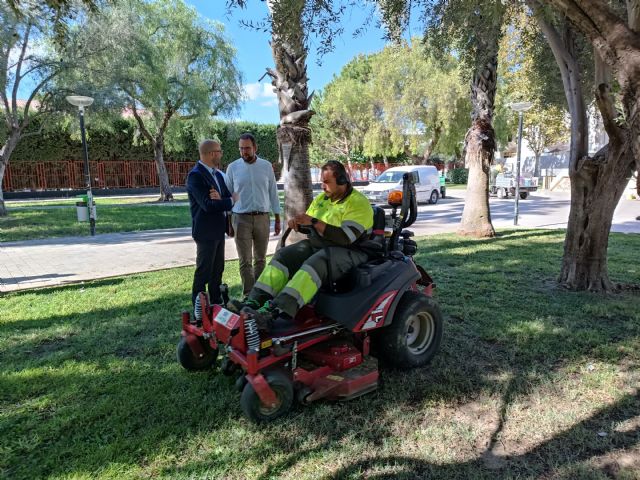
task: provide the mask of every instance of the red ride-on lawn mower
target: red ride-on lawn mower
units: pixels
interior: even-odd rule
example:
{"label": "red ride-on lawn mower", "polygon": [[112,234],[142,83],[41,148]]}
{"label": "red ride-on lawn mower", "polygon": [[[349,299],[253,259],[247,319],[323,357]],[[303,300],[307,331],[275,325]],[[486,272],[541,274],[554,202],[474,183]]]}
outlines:
{"label": "red ride-on lawn mower", "polygon": [[443,330],[442,314],[431,295],[434,284],[426,271],[412,260],[417,248],[411,232],[403,229],[415,221],[417,214],[415,190],[415,174],[405,173],[402,192],[390,193],[392,232],[390,238],[384,238],[385,214],[382,208],[374,207],[374,228],[372,238],[360,245],[370,253],[370,260],[354,269],[344,277],[318,293],[314,301],[301,309],[292,322],[275,323],[267,336],[259,331],[253,318],[247,313],[236,314],[224,308],[229,298],[224,298],[223,305],[209,305],[205,294],[201,293],[196,302],[193,320],[187,311],[182,314],[182,334],[177,353],[179,362],[188,370],[211,369],[220,353],[223,357],[220,369],[226,374],[241,373],[236,385],[243,390],[240,403],[245,414],[253,421],[273,420],[289,411],[295,398],[304,405],[320,399],[347,400],[377,389],[379,376],[377,359],[370,354],[372,350],[390,365],[401,368],[419,367],[429,362],[439,348]]}

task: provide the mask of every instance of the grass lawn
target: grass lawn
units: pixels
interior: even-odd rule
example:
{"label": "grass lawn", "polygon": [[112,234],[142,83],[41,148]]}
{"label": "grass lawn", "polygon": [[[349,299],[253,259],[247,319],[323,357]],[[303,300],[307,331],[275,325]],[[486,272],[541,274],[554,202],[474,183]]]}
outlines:
{"label": "grass lawn", "polygon": [[[157,203],[158,195],[141,195],[137,196],[129,196],[115,197],[111,196],[99,197],[94,196],[94,200],[97,206],[111,205],[134,204],[140,203],[153,205]],[[31,200],[14,200],[6,201],[6,206],[11,209],[16,208],[30,207],[75,206],[76,198],[57,198],[53,199]],[[188,201],[187,193],[178,193],[174,195],[174,201]]]}
{"label": "grass lawn", "polygon": [[[631,291],[611,296],[568,292],[554,286],[562,252],[563,232],[507,230],[494,240],[482,241],[443,235],[421,239],[418,260],[437,281],[436,297],[446,317],[442,349],[429,366],[411,371],[382,370],[383,383],[380,390],[344,404],[323,402],[299,408],[277,423],[255,426],[243,417],[233,379],[211,372],[189,373],[176,364],[175,347],[179,337],[179,311],[189,305],[192,268],[182,268],[93,282],[80,285],[3,295],[0,305],[0,477],[10,479],[52,478],[79,479],[109,478],[234,479],[358,479],[362,478],[513,479],[638,479],[640,467],[640,295]],[[611,235],[609,265],[613,280],[640,283],[640,235]],[[236,261],[228,263],[224,278],[237,296],[240,287]]]}
{"label": "grass lawn", "polygon": [[[181,203],[157,203],[153,196],[115,198],[103,197],[96,199],[97,211],[96,234],[171,228],[191,227],[191,219],[186,194],[176,194],[176,200]],[[0,242],[4,242],[68,236],[89,236],[88,222],[77,222],[75,199],[59,199],[54,201],[7,202],[9,215],[5,217],[0,217]],[[279,190],[280,203],[284,206],[284,192]],[[314,195],[320,192],[314,191]]]}
{"label": "grass lawn", "polygon": [[446,183],[446,188],[449,190],[463,190],[467,188],[467,184],[460,184]]}
{"label": "grass lawn", "polygon": [[[77,222],[76,205],[65,208],[52,208],[32,207],[10,208],[8,217],[0,217],[0,242],[68,236],[89,236],[88,222]],[[156,229],[186,227],[191,226],[191,219],[188,205],[162,204],[164,205],[136,206],[119,205],[97,206],[97,212],[96,233],[106,233],[151,230]]]}

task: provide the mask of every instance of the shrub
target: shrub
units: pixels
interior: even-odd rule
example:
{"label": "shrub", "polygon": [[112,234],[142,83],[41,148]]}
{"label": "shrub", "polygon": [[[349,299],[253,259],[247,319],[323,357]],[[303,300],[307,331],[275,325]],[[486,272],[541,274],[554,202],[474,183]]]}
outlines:
{"label": "shrub", "polygon": [[466,184],[468,179],[468,169],[464,168],[455,168],[449,172],[450,176],[451,182],[455,184]]}

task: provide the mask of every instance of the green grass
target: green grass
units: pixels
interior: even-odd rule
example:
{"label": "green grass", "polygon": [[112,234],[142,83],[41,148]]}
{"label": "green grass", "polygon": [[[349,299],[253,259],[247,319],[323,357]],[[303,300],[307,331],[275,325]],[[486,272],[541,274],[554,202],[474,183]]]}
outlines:
{"label": "green grass", "polygon": [[460,184],[446,183],[446,188],[449,190],[463,190],[467,188],[467,184]]}
{"label": "green grass", "polygon": [[[89,236],[89,229],[88,222],[77,222],[76,206],[66,208],[36,208],[26,207],[9,210],[9,215],[5,217],[0,217],[0,242],[68,236]],[[136,206],[116,205],[97,207],[97,215],[96,230],[97,234],[104,233],[123,232],[170,228],[187,227],[191,225],[189,206],[184,204],[180,205],[166,204],[168,205]]]}
{"label": "green grass", "polygon": [[[607,296],[570,292],[555,287],[564,237],[560,231],[501,231],[499,237],[488,242],[445,235],[420,239],[417,259],[432,275],[438,285],[434,294],[446,317],[442,349],[429,366],[407,372],[382,369],[383,386],[376,392],[346,403],[322,402],[297,409],[278,423],[255,426],[242,416],[234,380],[214,372],[188,373],[175,361],[175,346],[179,337],[179,311],[189,305],[192,268],[182,268],[36,291],[8,294],[0,298],[0,477],[14,479],[47,478],[84,479],[104,478],[353,479],[368,478],[523,479],[633,479],[640,470],[640,296],[633,292]],[[609,270],[613,281],[640,283],[637,253],[640,248],[640,236],[612,234],[610,241]],[[240,289],[236,261],[228,262],[224,277],[236,296]]]}
{"label": "green grass", "polygon": [[[177,203],[157,203],[154,197],[125,197],[121,198],[103,197],[96,199],[97,211],[96,233],[130,232],[157,229],[191,227],[191,219],[186,194],[176,194]],[[87,222],[77,222],[75,199],[58,199],[50,201],[18,202],[7,202],[9,216],[0,217],[0,242],[4,242],[70,236],[89,236],[89,227]],[[279,190],[280,203],[284,206],[284,192]]]}
{"label": "green grass", "polygon": [[[6,202],[6,206],[11,209],[29,207],[42,207],[75,206],[76,198],[57,198],[53,199],[31,200],[14,200]],[[97,206],[112,205],[121,205],[142,203],[152,205],[157,203],[158,195],[139,195],[137,196],[132,196],[114,197],[110,196],[102,197],[98,197],[94,196],[94,200]],[[188,201],[187,193],[178,193],[174,195],[174,200],[179,202]]]}

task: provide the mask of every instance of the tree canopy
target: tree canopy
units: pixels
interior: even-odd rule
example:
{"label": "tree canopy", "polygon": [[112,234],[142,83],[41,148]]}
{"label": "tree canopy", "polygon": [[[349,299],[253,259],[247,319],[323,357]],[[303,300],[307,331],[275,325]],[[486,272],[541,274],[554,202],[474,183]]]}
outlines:
{"label": "tree canopy", "polygon": [[[163,176],[162,152],[166,131],[172,122],[184,118],[203,118],[233,113],[237,108],[242,95],[240,74],[235,63],[235,50],[226,38],[222,24],[201,19],[193,8],[186,5],[180,0],[160,0],[153,2],[134,0],[124,0],[89,17],[82,30],[85,43],[98,43],[101,54],[92,56],[87,65],[87,75],[78,71],[72,78],[66,78],[65,82],[77,92],[87,91],[102,93],[131,111],[137,122],[141,133],[153,146],[160,176]],[[161,197],[171,197],[168,181],[163,185]]]}
{"label": "tree canopy", "polygon": [[370,157],[392,157],[403,154],[420,156],[426,161],[431,153],[453,154],[460,145],[468,122],[469,101],[457,67],[452,58],[447,64],[435,62],[429,54],[428,48],[415,38],[411,45],[407,43],[392,45],[373,55],[358,55],[325,88],[315,101],[313,107],[317,113],[311,123],[316,138],[314,150],[330,155],[348,158],[361,154]]}

